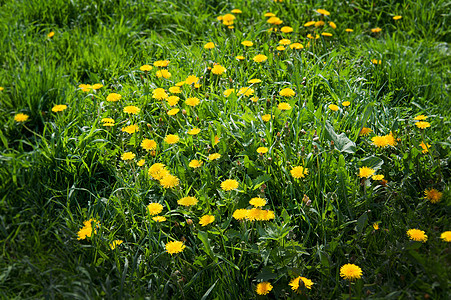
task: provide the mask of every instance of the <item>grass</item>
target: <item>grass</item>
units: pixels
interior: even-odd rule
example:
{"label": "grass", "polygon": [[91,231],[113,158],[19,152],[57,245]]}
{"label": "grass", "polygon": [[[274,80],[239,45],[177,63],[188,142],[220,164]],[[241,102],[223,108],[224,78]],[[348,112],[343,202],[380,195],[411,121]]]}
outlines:
{"label": "grass", "polygon": [[[360,1],[356,3],[329,1],[169,1],[2,1],[0,55],[0,126],[0,242],[0,294],[2,298],[55,298],[258,299],[256,288],[259,282],[270,282],[273,288],[266,297],[288,299],[366,298],[371,299],[445,298],[449,287],[449,246],[439,236],[449,229],[450,183],[449,54],[449,4],[445,1]],[[198,76],[200,87],[182,85],[177,115],[168,116],[169,103],[153,98],[155,88],[168,89],[191,75]],[[267,199],[266,209],[275,213],[273,221],[239,221],[232,216],[237,209],[250,209],[249,200],[255,196]],[[154,163],[164,163],[168,171],[179,179],[178,187],[165,188],[147,172]],[[340,267],[350,262],[362,268],[363,277],[351,283],[340,277]],[[157,66],[148,72],[139,71],[142,65],[168,59],[170,79],[156,77]],[[96,219],[101,224],[89,238],[79,240],[77,234],[88,219]],[[161,203],[166,222],[155,222],[147,210],[148,203]],[[312,289],[291,290],[290,281],[300,275],[313,281]],[[374,146],[371,137],[387,135],[392,131],[396,143],[384,148]],[[216,19],[236,8],[241,9],[231,30]],[[284,21],[277,32],[267,32],[271,26],[263,15],[270,10]],[[281,37],[303,44],[305,49],[277,51]],[[358,178],[360,167],[371,167],[387,181]],[[429,236],[425,243],[410,241],[405,231],[414,228],[422,230]],[[168,254],[165,245],[170,241],[182,241],[186,248],[180,253]],[[436,205],[424,197],[424,190],[433,188],[443,193]],[[419,130],[414,117],[425,114],[432,127]],[[197,197],[198,203],[190,208],[178,204],[178,199],[188,196]],[[295,179],[290,171],[297,165],[309,169],[304,178]],[[228,179],[237,180],[239,187],[231,191],[222,190],[221,183]],[[155,151],[144,150],[141,144],[144,138],[156,140]],[[213,223],[202,227],[198,220],[207,213],[216,217]],[[327,20],[324,27],[303,27],[307,21]],[[216,62],[228,70],[220,76],[210,72]],[[78,85],[102,83],[103,87],[85,92]],[[177,134],[181,140],[173,145],[163,141],[168,134]],[[333,37],[306,38],[307,33],[330,32]],[[137,115],[122,112],[127,104],[141,108]],[[192,108],[183,102],[190,97],[199,97],[200,104]],[[135,123],[140,130],[130,135],[120,129]],[[123,95],[119,102],[105,101],[110,92]],[[282,88],[293,88],[295,97],[279,96]],[[259,64],[251,59],[258,54],[268,55],[268,60]],[[19,112],[30,116],[26,123],[13,120]],[[192,159],[202,160],[202,167],[194,169],[188,165]],[[255,94],[247,96],[237,92],[242,88],[252,88]],[[129,161],[120,159],[124,152],[132,152],[136,157]],[[332,13],[324,18],[314,11],[321,7]],[[102,126],[106,117],[115,119],[114,127]],[[369,137],[359,135],[363,126],[373,130]],[[281,26],[292,26],[294,33],[280,33]],[[51,111],[56,104],[68,105],[62,112]],[[277,108],[281,101],[292,107],[284,112]],[[195,126],[202,130],[197,136],[186,133]],[[203,49],[210,40],[217,45],[213,50]],[[216,152],[222,156],[212,162],[207,157]],[[124,241],[113,250],[109,245],[115,240]],[[252,48],[241,45],[243,40],[254,41]],[[256,153],[259,146],[269,149],[265,154]],[[248,84],[251,78],[259,78],[263,82]],[[420,146],[421,142],[431,145],[427,152]],[[327,24],[329,20],[338,24],[335,30]],[[375,27],[383,28],[379,34],[370,32]],[[223,95],[226,89],[236,89],[228,96]],[[330,110],[331,103],[339,106],[337,111]],[[243,62],[234,58],[243,54]],[[271,121],[262,120],[267,113]]]}

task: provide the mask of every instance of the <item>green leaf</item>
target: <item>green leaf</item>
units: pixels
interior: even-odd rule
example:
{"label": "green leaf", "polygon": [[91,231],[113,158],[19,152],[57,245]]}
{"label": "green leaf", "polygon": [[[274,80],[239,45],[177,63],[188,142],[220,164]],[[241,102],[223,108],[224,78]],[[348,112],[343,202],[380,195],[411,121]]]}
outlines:
{"label": "green leaf", "polygon": [[371,168],[376,170],[380,169],[384,162],[381,158],[374,156],[369,156],[371,157],[367,157],[361,160],[362,166],[370,167]]}
{"label": "green leaf", "polygon": [[260,273],[256,277],[257,280],[261,280],[266,281],[277,278],[277,274],[276,274],[272,271],[270,267],[264,267]]}
{"label": "green leaf", "polygon": [[366,212],[362,214],[357,221],[357,230],[359,234],[361,234],[366,225],[368,220],[368,216]]}
{"label": "green leaf", "polygon": [[355,153],[356,149],[356,144],[349,139],[346,135],[345,133],[337,134],[329,122],[326,122],[325,127],[325,135],[326,137],[329,141],[333,141],[334,143],[335,148],[341,152],[351,153]]}
{"label": "green leaf", "polygon": [[217,260],[211,248],[207,233],[199,230],[198,235],[197,235],[203,244],[204,248],[203,249],[210,257],[211,258],[215,261]]}

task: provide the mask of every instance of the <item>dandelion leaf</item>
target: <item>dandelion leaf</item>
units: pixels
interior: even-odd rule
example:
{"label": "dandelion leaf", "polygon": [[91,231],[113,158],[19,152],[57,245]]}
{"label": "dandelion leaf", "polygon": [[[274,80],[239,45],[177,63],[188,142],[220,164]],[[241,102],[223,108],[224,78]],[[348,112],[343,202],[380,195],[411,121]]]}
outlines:
{"label": "dandelion leaf", "polygon": [[345,133],[337,134],[334,130],[332,125],[328,122],[326,122],[325,127],[325,134],[326,138],[330,141],[333,141],[334,143],[335,148],[341,152],[351,153],[351,154],[355,153],[356,148],[356,144],[349,139],[346,135]]}

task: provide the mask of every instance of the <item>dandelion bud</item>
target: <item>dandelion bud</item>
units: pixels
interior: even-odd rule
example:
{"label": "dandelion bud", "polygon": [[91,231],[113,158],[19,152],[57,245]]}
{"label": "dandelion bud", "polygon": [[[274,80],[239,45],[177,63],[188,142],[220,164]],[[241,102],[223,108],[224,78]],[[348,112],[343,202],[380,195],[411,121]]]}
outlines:
{"label": "dandelion bud", "polygon": [[301,153],[304,153],[305,151],[305,146],[302,146],[301,151]]}
{"label": "dandelion bud", "polygon": [[280,132],[277,132],[277,137],[280,137],[281,133],[280,135]]}
{"label": "dandelion bud", "polygon": [[161,124],[163,121],[163,120],[160,116],[159,121]]}
{"label": "dandelion bud", "polygon": [[179,227],[180,226],[178,222],[175,222],[174,225],[175,227]]}
{"label": "dandelion bud", "polygon": [[156,151],[155,150],[151,150],[150,153],[151,156],[155,157],[156,155]]}
{"label": "dandelion bud", "polygon": [[183,109],[182,112],[183,115],[186,115],[187,113],[185,109]]}
{"label": "dandelion bud", "polygon": [[197,115],[196,120],[199,121],[199,117]]}
{"label": "dandelion bud", "polygon": [[148,123],[146,124],[148,128],[151,128],[152,127],[151,124]]}
{"label": "dandelion bud", "polygon": [[193,223],[194,222],[190,219],[187,219],[186,222],[188,225],[192,225]]}

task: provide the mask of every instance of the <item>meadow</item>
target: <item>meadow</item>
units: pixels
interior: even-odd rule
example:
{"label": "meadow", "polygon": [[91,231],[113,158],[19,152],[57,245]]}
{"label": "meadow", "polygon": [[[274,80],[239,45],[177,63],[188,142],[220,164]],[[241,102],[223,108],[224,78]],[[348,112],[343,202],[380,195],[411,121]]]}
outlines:
{"label": "meadow", "polygon": [[71,0],[2,0],[0,12],[0,295],[2,299],[365,299],[447,299],[450,288],[451,123],[450,78],[450,2],[443,0],[328,1],[251,0],[209,1]]}

